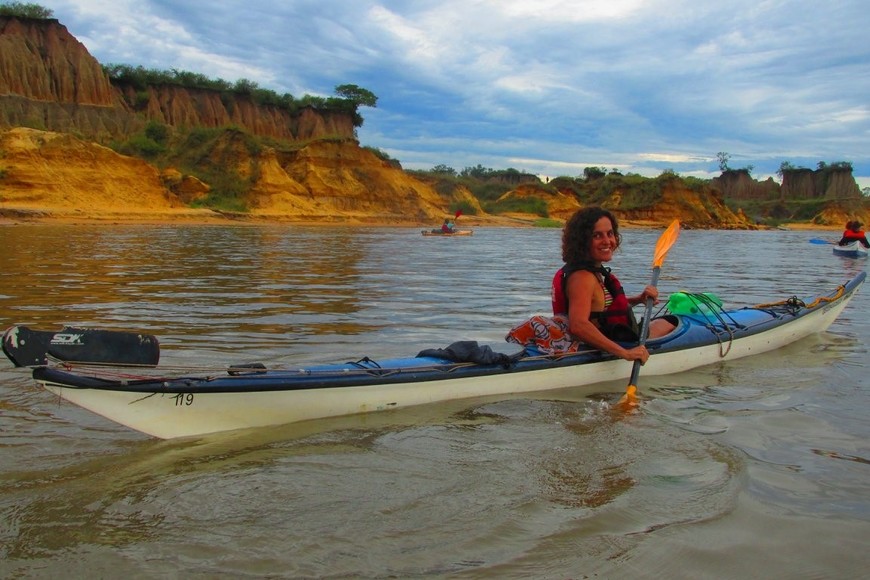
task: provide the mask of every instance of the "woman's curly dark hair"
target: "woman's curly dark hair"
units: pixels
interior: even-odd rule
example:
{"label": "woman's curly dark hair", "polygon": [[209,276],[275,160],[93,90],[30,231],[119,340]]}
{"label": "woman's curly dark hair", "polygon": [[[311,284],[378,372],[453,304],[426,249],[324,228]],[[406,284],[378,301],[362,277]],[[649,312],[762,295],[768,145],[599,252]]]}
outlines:
{"label": "woman's curly dark hair", "polygon": [[581,209],[574,213],[563,228],[562,243],[562,259],[567,264],[575,264],[590,261],[589,253],[594,227],[598,220],[604,217],[609,218],[612,224],[617,248],[621,245],[621,238],[616,217],[609,211],[601,208],[592,206]]}

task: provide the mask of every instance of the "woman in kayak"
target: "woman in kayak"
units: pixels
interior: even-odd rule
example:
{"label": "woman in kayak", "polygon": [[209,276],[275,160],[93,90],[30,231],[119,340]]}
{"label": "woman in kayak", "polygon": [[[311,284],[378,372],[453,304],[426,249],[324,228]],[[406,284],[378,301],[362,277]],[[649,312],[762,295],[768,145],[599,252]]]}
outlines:
{"label": "woman in kayak", "polygon": [[[618,280],[603,265],[611,260],[615,251],[620,247],[621,237],[615,216],[608,211],[598,207],[589,207],[577,211],[566,224],[562,238],[562,257],[565,264],[554,276],[552,290],[554,315],[567,315],[569,333],[576,340],[624,359],[645,363],[650,354],[645,346],[624,347],[619,342],[634,342],[638,340],[638,327],[631,307],[645,302],[649,298],[658,302],[658,290],[652,285],[646,286],[641,293],[630,297],[626,296]],[[675,325],[665,318],[652,319],[649,326],[649,338],[664,336],[674,329]]]}
{"label": "woman in kayak", "polygon": [[858,220],[847,222],[846,228],[841,239],[838,243],[839,246],[844,246],[858,240],[865,248],[870,248],[870,242],[867,240],[865,232],[861,230],[862,224]]}

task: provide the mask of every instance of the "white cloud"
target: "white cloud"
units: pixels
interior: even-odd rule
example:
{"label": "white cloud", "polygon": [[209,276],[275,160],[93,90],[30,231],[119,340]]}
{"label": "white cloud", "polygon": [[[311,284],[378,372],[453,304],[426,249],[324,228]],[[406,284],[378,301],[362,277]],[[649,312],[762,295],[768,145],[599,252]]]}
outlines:
{"label": "white cloud", "polygon": [[400,161],[460,167],[482,164],[496,168],[521,162],[551,170],[597,165],[650,173],[669,167],[682,172],[715,170],[715,152],[726,150],[742,161],[772,173],[785,159],[850,160],[859,175],[870,175],[870,154],[866,145],[870,127],[870,45],[865,41],[870,15],[861,0],[845,0],[828,6],[808,0],[736,0],[730,3],[699,3],[692,0],[438,0],[296,0],[284,3],[249,0],[171,2],[167,0],[57,0],[53,12],[101,63],[118,62],[155,68],[179,68],[233,81],[243,77],[280,92],[330,94],[335,84],[354,83],[367,88],[379,96],[379,109],[361,111],[366,121],[359,134],[364,143],[401,152]]}
{"label": "white cloud", "polygon": [[526,0],[510,0],[502,2],[482,2],[491,5],[494,10],[500,10],[509,18],[524,19],[530,18],[539,21],[550,22],[585,22],[624,18],[632,14],[641,8],[643,4],[643,0],[537,0],[533,2]]}

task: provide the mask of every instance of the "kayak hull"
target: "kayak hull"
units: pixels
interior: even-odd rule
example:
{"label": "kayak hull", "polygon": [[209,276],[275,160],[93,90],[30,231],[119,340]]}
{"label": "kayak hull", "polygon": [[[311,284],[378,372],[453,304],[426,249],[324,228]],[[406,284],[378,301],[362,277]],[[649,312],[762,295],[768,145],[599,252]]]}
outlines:
{"label": "kayak hull", "polygon": [[834,245],[833,250],[834,255],[853,258],[866,257],[868,256],[868,248],[865,248],[860,242],[856,241],[844,246]]}
{"label": "kayak hull", "polygon": [[[106,369],[42,366],[33,370],[33,377],[46,389],[64,399],[128,427],[159,438],[187,437],[210,433],[401,408],[449,400],[529,393],[629,379],[633,363],[592,350],[568,355],[544,355],[528,351],[505,364],[459,363],[436,357],[418,357],[319,365],[295,369],[231,368],[200,376],[147,376],[119,379],[107,378]],[[673,374],[706,365],[771,351],[828,328],[865,280],[863,272],[833,292],[804,302],[812,307],[782,306],[725,311],[717,317],[677,315],[679,322],[674,333],[646,342],[651,354],[641,373],[646,376]]]}
{"label": "kayak hull", "polygon": [[433,229],[431,230],[422,230],[421,233],[424,237],[452,237],[473,236],[473,230],[456,230],[452,232],[444,232],[440,230]]}

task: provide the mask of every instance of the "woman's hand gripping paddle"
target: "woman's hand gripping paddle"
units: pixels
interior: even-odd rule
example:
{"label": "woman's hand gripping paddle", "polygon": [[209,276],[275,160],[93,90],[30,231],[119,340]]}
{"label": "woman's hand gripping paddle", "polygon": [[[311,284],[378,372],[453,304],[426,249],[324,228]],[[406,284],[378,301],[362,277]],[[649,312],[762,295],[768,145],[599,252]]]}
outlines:
{"label": "woman's hand gripping paddle", "polygon": [[[660,237],[655,248],[651,286],[656,287],[661,268],[667,253],[679,237],[680,227],[678,220],[674,220]],[[635,359],[626,392],[617,404],[623,407],[633,407],[637,405],[636,385],[641,364],[639,360]],[[639,345],[644,345],[648,337],[651,313],[653,302],[652,298],[647,298],[645,304],[645,311],[640,336]]]}

